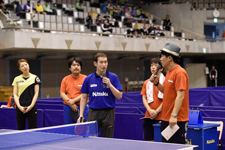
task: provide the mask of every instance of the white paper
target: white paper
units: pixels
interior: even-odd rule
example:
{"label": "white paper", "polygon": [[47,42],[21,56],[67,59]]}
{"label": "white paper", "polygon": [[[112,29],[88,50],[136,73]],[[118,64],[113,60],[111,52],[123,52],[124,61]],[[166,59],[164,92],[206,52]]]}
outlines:
{"label": "white paper", "polygon": [[175,125],[171,128],[170,126],[167,126],[161,133],[162,136],[168,141],[176,132],[179,128],[179,127],[177,124]]}

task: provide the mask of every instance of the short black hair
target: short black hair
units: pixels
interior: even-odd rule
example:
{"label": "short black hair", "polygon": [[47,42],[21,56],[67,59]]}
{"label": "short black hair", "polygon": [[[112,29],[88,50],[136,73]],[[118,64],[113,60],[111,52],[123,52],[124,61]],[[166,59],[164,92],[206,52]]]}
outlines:
{"label": "short black hair", "polygon": [[97,62],[99,57],[106,57],[107,59],[107,55],[103,53],[97,53],[94,57],[94,62]]}
{"label": "short black hair", "polygon": [[71,68],[71,64],[72,65],[74,61],[80,64],[82,70],[82,62],[81,58],[77,57],[73,57],[69,59],[68,63],[68,67]]}
{"label": "short black hair", "polygon": [[180,64],[179,63],[180,59],[179,61],[180,57],[178,55],[178,57],[170,54],[166,52],[162,51],[161,50],[161,55],[165,55],[167,57],[171,56],[173,59],[173,60],[176,64]]}
{"label": "short black hair", "polygon": [[153,63],[159,63],[157,64],[161,65],[161,62],[159,58],[152,58],[150,61],[150,65]]}
{"label": "short black hair", "polygon": [[37,1],[37,3],[40,3],[40,1]]}

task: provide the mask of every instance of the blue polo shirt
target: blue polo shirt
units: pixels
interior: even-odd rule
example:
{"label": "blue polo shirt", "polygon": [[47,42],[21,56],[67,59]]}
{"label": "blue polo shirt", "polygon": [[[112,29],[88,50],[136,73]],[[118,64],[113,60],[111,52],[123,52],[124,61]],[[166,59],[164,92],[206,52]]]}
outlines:
{"label": "blue polo shirt", "polygon": [[[89,94],[89,107],[93,109],[101,109],[114,108],[115,106],[115,97],[108,86],[106,85],[105,89],[103,85],[102,78],[95,72],[86,77],[83,83],[81,90],[82,93]],[[106,73],[106,77],[109,78],[111,83],[117,90],[122,91],[122,88],[117,75],[113,73],[112,73],[107,70]]]}

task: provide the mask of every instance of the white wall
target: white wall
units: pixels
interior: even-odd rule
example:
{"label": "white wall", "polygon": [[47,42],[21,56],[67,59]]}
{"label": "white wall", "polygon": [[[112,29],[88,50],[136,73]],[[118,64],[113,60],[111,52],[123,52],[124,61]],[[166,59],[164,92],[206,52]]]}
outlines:
{"label": "white wall", "polygon": [[205,73],[205,69],[206,65],[205,63],[201,63],[195,64],[197,63],[193,63],[189,64],[186,64],[186,70],[188,74],[189,78],[189,88],[198,88],[207,87],[207,77]]}

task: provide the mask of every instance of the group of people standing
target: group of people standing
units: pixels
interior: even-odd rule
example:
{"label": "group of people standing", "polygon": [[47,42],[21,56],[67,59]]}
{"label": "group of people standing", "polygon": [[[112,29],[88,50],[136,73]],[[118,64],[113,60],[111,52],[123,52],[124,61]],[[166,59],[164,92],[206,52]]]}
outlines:
{"label": "group of people standing", "polygon": [[[94,57],[93,65],[97,68],[93,73],[88,76],[81,74],[82,62],[80,58],[71,58],[68,62],[68,67],[71,73],[71,74],[63,78],[61,83],[60,94],[64,102],[64,124],[98,120],[98,129],[102,128],[102,136],[112,138],[114,133],[115,111],[115,98],[120,99],[122,98],[122,88],[117,75],[107,70],[108,64],[107,54],[102,53],[97,53]],[[185,70],[178,65],[178,63],[180,48],[173,44],[167,43],[161,51],[161,56],[160,61],[157,57],[151,60],[151,69],[152,75],[144,84],[141,93],[143,96],[143,103],[147,110],[146,111],[143,127],[144,127],[144,139],[149,141],[153,140],[153,129],[152,124],[156,123],[162,119],[161,130],[164,130],[168,125],[172,128],[176,123],[180,128],[168,142],[164,137],[162,142],[185,143],[185,134],[187,130],[189,106],[188,94],[189,84],[188,76]],[[18,128],[20,130],[25,129],[25,123],[27,117],[30,128],[37,128],[37,112],[36,101],[38,97],[40,80],[37,76],[29,72],[29,63],[24,59],[19,59],[17,65],[22,74],[15,78],[12,84],[14,88],[13,89],[14,99],[17,107],[16,112]],[[160,69],[156,74],[156,69],[159,64],[164,68],[169,69],[165,78]],[[71,111],[79,111],[80,113],[78,119],[74,119],[70,116]]]}

